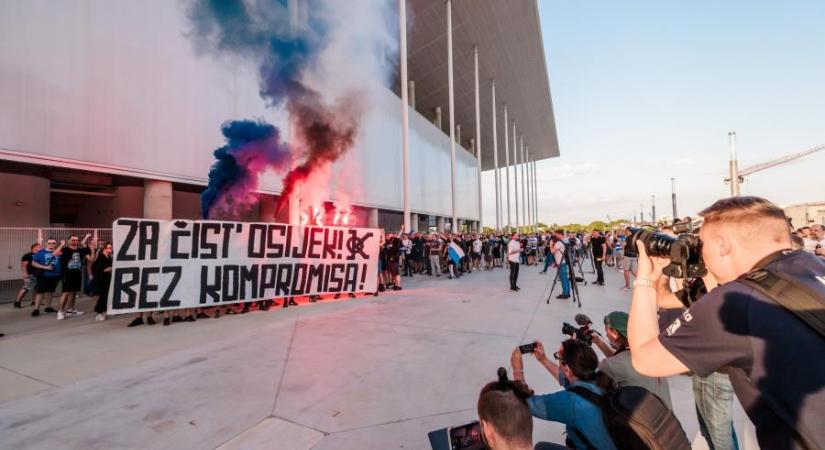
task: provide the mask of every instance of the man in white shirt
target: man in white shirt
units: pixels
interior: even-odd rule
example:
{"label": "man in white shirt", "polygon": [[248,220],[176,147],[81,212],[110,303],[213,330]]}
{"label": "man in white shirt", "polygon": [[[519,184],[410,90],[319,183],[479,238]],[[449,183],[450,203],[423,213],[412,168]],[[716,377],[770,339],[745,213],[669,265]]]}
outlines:
{"label": "man in white shirt", "polygon": [[472,252],[471,256],[472,260],[472,265],[474,270],[480,270],[481,262],[482,243],[481,239],[481,235],[474,235],[474,239],[472,243]]}
{"label": "man in white shirt", "polygon": [[823,232],[823,226],[819,224],[815,224],[810,227],[808,237],[804,239],[805,246],[804,247],[805,251],[815,254],[822,257],[825,257],[825,232]]}
{"label": "man in white shirt", "polygon": [[507,246],[507,253],[510,270],[510,291],[518,291],[521,289],[517,286],[517,282],[519,271],[519,266],[521,250],[521,244],[517,233],[513,233]]}

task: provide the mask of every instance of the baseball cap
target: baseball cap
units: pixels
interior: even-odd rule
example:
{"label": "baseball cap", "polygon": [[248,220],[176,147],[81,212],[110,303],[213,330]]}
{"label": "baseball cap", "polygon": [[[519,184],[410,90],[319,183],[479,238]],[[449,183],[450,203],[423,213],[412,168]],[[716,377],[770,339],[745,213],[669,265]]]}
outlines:
{"label": "baseball cap", "polygon": [[619,311],[615,311],[608,314],[604,319],[605,326],[609,326],[617,331],[618,333],[626,338],[627,336],[627,327],[629,316],[627,313]]}

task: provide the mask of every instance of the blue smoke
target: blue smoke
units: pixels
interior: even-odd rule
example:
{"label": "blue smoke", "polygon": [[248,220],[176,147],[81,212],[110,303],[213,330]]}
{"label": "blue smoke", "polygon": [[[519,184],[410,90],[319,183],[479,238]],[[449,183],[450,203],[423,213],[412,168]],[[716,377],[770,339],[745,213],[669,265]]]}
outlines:
{"label": "blue smoke", "polygon": [[201,210],[203,218],[235,218],[253,206],[257,201],[256,190],[258,186],[258,176],[268,167],[283,170],[289,164],[289,151],[281,141],[277,127],[262,121],[241,120],[226,122],[221,128],[227,144],[214,151],[215,161],[209,170],[209,181],[206,189],[201,195]]}

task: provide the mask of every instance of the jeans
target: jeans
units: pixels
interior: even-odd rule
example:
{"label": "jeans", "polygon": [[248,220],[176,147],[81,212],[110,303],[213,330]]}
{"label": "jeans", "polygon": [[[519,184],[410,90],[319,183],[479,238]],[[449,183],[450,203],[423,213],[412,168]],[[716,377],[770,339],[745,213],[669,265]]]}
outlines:
{"label": "jeans", "polygon": [[695,398],[696,410],[701,432],[711,450],[738,450],[738,442],[732,420],[732,412],[734,392],[728,375],[716,372],[703,379],[696,375],[691,376]]}
{"label": "jeans", "polygon": [[510,288],[514,290],[517,286],[517,283],[519,271],[519,263],[510,262]]}
{"label": "jeans", "polygon": [[570,296],[569,264],[565,261],[557,268],[562,287],[562,296]]}
{"label": "jeans", "polygon": [[548,268],[554,263],[554,257],[551,255],[550,255],[546,257],[543,271],[541,272],[547,272]]}

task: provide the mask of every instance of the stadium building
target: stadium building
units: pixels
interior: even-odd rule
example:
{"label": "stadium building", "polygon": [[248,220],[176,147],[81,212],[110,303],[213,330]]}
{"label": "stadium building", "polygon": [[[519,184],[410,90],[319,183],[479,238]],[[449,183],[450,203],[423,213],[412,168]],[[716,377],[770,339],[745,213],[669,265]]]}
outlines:
{"label": "stadium building", "polygon": [[[259,97],[255,72],[240,67],[219,64],[198,55],[187,37],[186,1],[77,1],[16,0],[5,2],[0,17],[0,136],[0,228],[109,228],[116,217],[200,219],[199,195],[206,185],[214,149],[223,143],[219,125],[230,118],[273,117]],[[396,4],[397,23],[407,23],[405,32],[398,26],[400,49],[392,64],[396,82],[370,105],[377,111],[363,126],[357,145],[333,171],[361,178],[357,196],[351,198],[357,225],[399,230],[408,216],[408,230],[445,229],[478,230],[481,217],[480,171],[496,171],[496,197],[496,223],[482,224],[491,228],[535,224],[535,161],[560,155],[536,0],[411,0]],[[261,203],[248,220],[272,220],[282,182],[271,176],[260,185]],[[4,259],[12,258],[0,278],[17,278],[16,258],[28,248],[28,239],[8,245],[8,231],[3,235]],[[282,8],[298,21],[310,14],[311,2],[300,0],[272,0],[273,7]]]}

